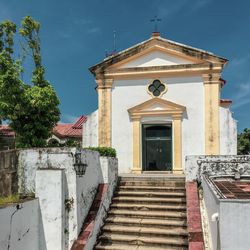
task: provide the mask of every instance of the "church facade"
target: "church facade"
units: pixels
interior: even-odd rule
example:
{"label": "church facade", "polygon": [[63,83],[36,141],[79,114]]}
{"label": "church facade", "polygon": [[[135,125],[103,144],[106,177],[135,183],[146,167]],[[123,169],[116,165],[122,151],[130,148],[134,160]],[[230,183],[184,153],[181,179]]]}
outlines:
{"label": "church facade", "polygon": [[152,171],[180,173],[185,172],[185,156],[190,155],[223,155],[236,154],[237,134],[237,127],[229,108],[231,104],[230,100],[221,99],[221,92],[225,82],[221,77],[222,71],[228,60],[206,51],[181,44],[162,38],[158,32],[153,32],[152,37],[143,42],[109,57],[90,68],[96,80],[98,95],[98,110],[89,116],[84,128],[83,146],[102,146],[116,148],[120,173],[140,173],[146,171]]}

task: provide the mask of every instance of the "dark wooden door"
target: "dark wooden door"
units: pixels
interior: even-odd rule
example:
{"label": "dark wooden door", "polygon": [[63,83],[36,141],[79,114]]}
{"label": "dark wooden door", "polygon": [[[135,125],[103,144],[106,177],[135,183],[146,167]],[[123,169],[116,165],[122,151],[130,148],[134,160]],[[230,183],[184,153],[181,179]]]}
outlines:
{"label": "dark wooden door", "polygon": [[144,124],[142,127],[142,140],[143,150],[142,154],[143,160],[143,171],[172,171],[172,128],[171,124],[161,125],[154,125]]}

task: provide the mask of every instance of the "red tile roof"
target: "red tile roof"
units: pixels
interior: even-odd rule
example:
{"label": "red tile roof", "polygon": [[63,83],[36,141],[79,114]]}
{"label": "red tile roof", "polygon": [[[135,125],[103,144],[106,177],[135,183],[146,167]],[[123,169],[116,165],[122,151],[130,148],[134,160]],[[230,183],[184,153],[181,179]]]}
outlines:
{"label": "red tile roof", "polygon": [[[53,129],[53,134],[60,138],[66,138],[64,137],[71,138],[81,138],[82,136],[82,125],[87,121],[87,117],[82,115],[79,118],[74,124],[64,124],[60,123],[56,125]],[[9,137],[13,137],[15,136],[15,132],[8,126],[10,125],[0,125],[0,135],[2,136]]]}
{"label": "red tile roof", "polygon": [[87,117],[82,115],[74,124],[58,124],[54,127],[53,132],[55,135],[61,138],[64,137],[68,137],[81,138],[82,136],[82,125],[87,121]]}
{"label": "red tile roof", "polygon": [[15,136],[15,132],[8,126],[10,125],[0,125],[0,135],[2,136],[9,137],[13,137]]}

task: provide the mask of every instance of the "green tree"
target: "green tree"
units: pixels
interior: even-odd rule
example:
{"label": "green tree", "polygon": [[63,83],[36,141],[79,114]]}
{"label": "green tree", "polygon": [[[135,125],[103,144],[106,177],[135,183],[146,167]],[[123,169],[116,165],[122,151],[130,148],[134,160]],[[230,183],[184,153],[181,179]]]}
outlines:
{"label": "green tree", "polygon": [[250,154],[250,129],[246,128],[245,128],[243,132],[239,134],[238,135],[238,143],[237,148],[238,154],[242,155],[245,154]]}
{"label": "green tree", "polygon": [[10,125],[16,133],[16,143],[17,147],[42,147],[46,145],[46,141],[49,137],[55,124],[57,123],[60,117],[59,104],[59,100],[53,88],[45,78],[45,70],[41,62],[40,40],[39,37],[40,24],[34,20],[30,16],[26,16],[23,20],[19,32],[26,42],[34,60],[34,69],[32,75],[32,84],[26,84],[20,79],[20,75],[23,70],[20,60],[13,60],[13,36],[16,31],[16,25],[8,21],[3,22],[0,27],[0,101],[0,119],[6,119],[10,120]]}

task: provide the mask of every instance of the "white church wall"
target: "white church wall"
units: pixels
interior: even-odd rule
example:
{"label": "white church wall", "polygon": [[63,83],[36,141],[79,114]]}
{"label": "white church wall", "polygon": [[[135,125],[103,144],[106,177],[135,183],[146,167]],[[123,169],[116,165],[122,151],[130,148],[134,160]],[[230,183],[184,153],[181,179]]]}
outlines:
{"label": "white church wall", "polygon": [[87,116],[87,120],[84,124],[83,122],[83,130],[82,145],[84,147],[82,148],[91,146],[94,147],[98,146],[98,110],[96,110],[96,111]]}
{"label": "white church wall", "polygon": [[[132,107],[144,102],[152,98],[147,92],[146,87],[153,79],[139,79],[135,80],[115,80],[112,89],[112,146],[117,150],[117,154],[119,161],[119,173],[125,173],[129,172],[132,165],[132,144],[133,146],[132,137],[132,124],[127,110]],[[176,103],[186,107],[187,111],[184,115],[182,130],[183,132],[183,139],[182,143],[183,147],[183,167],[184,165],[185,155],[196,154],[200,155],[204,154],[204,116],[203,112],[204,108],[203,85],[202,78],[197,76],[198,77],[168,78],[159,79],[164,83],[166,83],[168,87],[168,91],[164,94],[162,98]]]}
{"label": "white church wall", "polygon": [[220,154],[223,155],[236,155],[237,153],[237,124],[236,120],[232,118],[232,113],[229,108],[225,107],[220,107]]}
{"label": "white church wall", "polygon": [[164,53],[160,51],[153,51],[134,60],[129,62],[122,65],[121,68],[140,67],[159,66],[168,65],[187,64],[192,64],[193,62],[182,58],[170,55],[171,54]]}

